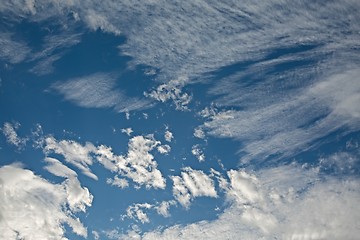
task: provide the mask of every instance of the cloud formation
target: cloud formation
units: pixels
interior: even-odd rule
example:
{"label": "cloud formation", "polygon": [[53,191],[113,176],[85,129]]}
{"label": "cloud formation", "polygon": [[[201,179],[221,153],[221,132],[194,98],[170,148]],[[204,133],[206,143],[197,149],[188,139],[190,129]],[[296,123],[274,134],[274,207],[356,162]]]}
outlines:
{"label": "cloud formation", "polygon": [[[78,196],[78,190],[84,191],[88,190],[79,186],[74,187],[75,182],[70,183],[67,180],[60,184],[54,184],[36,175],[31,171],[23,168],[17,165],[8,165],[0,168],[0,200],[2,203],[0,207],[1,216],[0,227],[0,238],[5,239],[66,239],[64,236],[64,225],[67,224],[75,234],[83,237],[87,237],[87,230],[74,214],[77,210],[85,211],[83,199],[84,195]],[[88,199],[86,206],[90,206],[92,199],[91,195],[87,195]]]}
{"label": "cloud formation", "polygon": [[28,139],[19,137],[16,131],[20,126],[20,124],[18,123],[12,124],[6,121],[1,129],[5,137],[7,142],[15,146],[20,150],[21,149],[25,146]]}
{"label": "cloud formation", "polygon": [[118,112],[126,112],[148,108],[151,104],[151,102],[145,99],[140,99],[136,97],[129,97],[116,86],[116,77],[114,74],[100,73],[96,73],[91,75],[72,79],[65,81],[60,81],[53,84],[52,88],[59,92],[67,100],[81,107],[94,108],[111,108]]}

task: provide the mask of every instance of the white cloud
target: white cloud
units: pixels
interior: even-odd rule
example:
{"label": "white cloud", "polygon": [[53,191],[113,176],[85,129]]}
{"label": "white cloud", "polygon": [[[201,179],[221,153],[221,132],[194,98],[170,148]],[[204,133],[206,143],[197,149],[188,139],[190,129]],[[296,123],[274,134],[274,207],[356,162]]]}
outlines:
{"label": "white cloud", "polygon": [[201,170],[194,170],[189,167],[185,167],[181,173],[181,176],[171,176],[173,183],[173,194],[175,199],[185,208],[189,208],[191,200],[196,197],[200,197],[204,196],[209,197],[217,197],[217,195],[214,184],[213,180]]}
{"label": "white cloud", "polygon": [[169,100],[172,100],[175,105],[177,110],[188,110],[188,105],[190,102],[192,98],[189,94],[185,93],[182,92],[182,89],[186,81],[187,80],[185,80],[181,78],[180,80],[172,80],[167,83],[162,84],[157,87],[156,90],[154,90],[149,93],[145,93],[145,96],[149,97],[161,102],[165,102]]}
{"label": "white cloud", "polygon": [[65,161],[75,166],[81,170],[83,174],[96,180],[98,179],[96,175],[90,170],[89,166],[93,164],[93,159],[91,156],[92,153],[96,152],[96,148],[93,144],[88,142],[84,146],[74,141],[70,140],[65,140],[57,141],[54,137],[50,136],[45,138],[44,152],[47,156],[52,153],[59,154],[63,156]]}
{"label": "white cloud", "polygon": [[[72,211],[85,210],[81,205],[75,204],[83,201],[75,197],[76,193],[68,190],[71,189],[67,180],[60,184],[54,184],[36,175],[32,171],[27,170],[15,165],[8,165],[0,168],[0,199],[1,203],[0,210],[1,214],[0,229],[0,238],[5,239],[66,239],[64,236],[64,225],[67,224],[71,228],[73,232],[80,236],[87,237],[87,230],[82,224],[79,219],[75,217]],[[88,206],[91,205],[92,197],[89,202]]]}
{"label": "white cloud", "polygon": [[14,64],[21,62],[25,59],[27,58],[31,51],[29,47],[27,46],[25,42],[15,40],[12,34],[2,32],[0,35],[0,59],[7,62]]}
{"label": "white cloud", "polygon": [[169,208],[172,206],[176,205],[176,202],[173,200],[169,200],[171,201],[162,201],[161,203],[154,207],[159,215],[162,215],[164,217],[170,217]]}
{"label": "white cloud", "polygon": [[192,148],[191,153],[197,158],[199,162],[201,162],[205,161],[205,154],[204,154],[202,149],[201,149],[199,144],[195,144],[197,145],[193,145]]}
{"label": "white cloud", "polygon": [[7,142],[15,146],[19,149],[22,149],[25,145],[28,139],[19,137],[16,131],[20,126],[20,124],[18,123],[12,124],[6,121],[1,129],[6,138]]}
{"label": "white cloud", "polygon": [[[160,144],[160,142],[155,140],[151,134],[147,136],[135,136],[129,140],[128,147],[128,151],[126,155],[114,155],[110,147],[102,146],[99,147],[96,153],[98,161],[111,171],[116,172],[120,175],[132,179],[136,183],[140,185],[144,185],[148,188],[154,187],[164,189],[166,183],[165,179],[157,168],[157,163],[154,159],[154,156],[150,152]],[[169,149],[163,148],[167,151]]]}
{"label": "white cloud", "polygon": [[130,134],[134,132],[133,131],[132,128],[125,128],[121,129],[121,132],[127,134],[128,136],[132,135]]}
{"label": "white cloud", "polygon": [[116,75],[105,73],[97,73],[92,75],[71,79],[64,82],[57,82],[51,86],[54,89],[64,96],[65,99],[72,102],[81,107],[94,108],[112,108],[116,111],[121,112],[126,112],[148,108],[151,104],[151,102],[145,99],[141,99],[127,96],[115,85]]}
{"label": "white cloud", "polygon": [[108,178],[106,182],[108,184],[112,184],[110,185],[116,186],[122,189],[128,187],[129,185],[128,181],[126,179],[120,178],[117,175],[113,178],[115,179]]}
{"label": "white cloud", "polygon": [[105,32],[112,33],[119,36],[121,31],[114,26],[114,25],[109,22],[106,16],[106,15],[101,14],[98,12],[96,12],[96,9],[91,9],[87,11],[85,15],[85,19],[84,19],[87,25],[91,30],[95,31],[99,29]]}
{"label": "white cloud", "polygon": [[[340,129],[347,131],[356,131],[360,129],[359,118],[360,111],[357,106],[356,100],[360,95],[360,86],[357,80],[360,72],[356,68],[337,74],[333,74],[307,87],[289,91],[283,96],[279,96],[266,102],[261,93],[257,94],[258,85],[251,86],[244,89],[244,95],[251,91],[251,95],[246,96],[241,103],[251,105],[241,110],[232,110],[216,111],[208,116],[208,120],[201,126],[207,133],[214,136],[235,138],[243,143],[240,151],[246,153],[242,160],[246,161],[254,159],[265,159],[270,156],[287,157],[310,148],[315,140],[322,138]],[[276,85],[270,87],[267,82],[259,83],[261,89],[266,86],[267,90],[276,93]],[[240,90],[236,90],[238,95],[244,96]]]}
{"label": "white cloud", "polygon": [[216,220],[208,221],[201,221],[186,225],[176,225],[141,234],[137,232],[136,236],[142,239],[176,239],[179,235],[183,239],[236,239],[240,236],[245,239],[355,239],[360,234],[360,230],[356,223],[360,216],[360,208],[357,202],[360,196],[359,185],[359,179],[355,178],[341,179],[329,177],[321,178],[317,169],[308,169],[295,164],[277,167],[262,170],[256,173],[250,173],[244,169],[228,171],[229,181],[224,188],[230,205]]}
{"label": "white cloud", "polygon": [[200,127],[198,127],[194,129],[194,133],[193,135],[198,138],[203,139],[205,138],[205,134],[204,130]]}
{"label": "white cloud", "polygon": [[171,151],[171,147],[170,146],[166,144],[167,145],[161,145],[157,147],[158,152],[162,154],[167,154]]}
{"label": "white cloud", "polygon": [[173,133],[168,130],[166,130],[164,136],[164,137],[167,142],[171,142],[173,138],[174,138]]}
{"label": "white cloud", "polygon": [[66,166],[58,160],[54,158],[48,157],[47,158],[46,156],[45,161],[48,165],[45,166],[44,169],[56,176],[64,177],[65,178],[72,177],[76,177],[77,175],[77,173],[68,167]]}

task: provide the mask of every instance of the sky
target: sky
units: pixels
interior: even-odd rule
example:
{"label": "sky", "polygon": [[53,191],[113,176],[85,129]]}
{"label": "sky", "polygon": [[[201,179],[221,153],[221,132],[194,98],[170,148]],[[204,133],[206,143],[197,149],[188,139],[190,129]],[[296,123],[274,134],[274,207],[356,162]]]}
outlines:
{"label": "sky", "polygon": [[0,7],[0,239],[208,239],[357,239],[360,234],[360,68],[360,2],[355,0],[333,1],[282,0],[260,1],[176,1],[154,1],[2,0]]}

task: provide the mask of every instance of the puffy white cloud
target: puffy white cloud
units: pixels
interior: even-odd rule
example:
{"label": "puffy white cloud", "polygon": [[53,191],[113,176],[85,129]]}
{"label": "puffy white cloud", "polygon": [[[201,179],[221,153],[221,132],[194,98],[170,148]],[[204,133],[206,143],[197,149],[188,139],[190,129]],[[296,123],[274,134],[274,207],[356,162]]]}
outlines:
{"label": "puffy white cloud", "polygon": [[213,180],[201,170],[195,170],[189,167],[185,167],[181,173],[181,176],[171,176],[173,183],[173,194],[175,199],[185,208],[189,208],[191,200],[196,197],[206,196],[207,197],[217,197],[217,195],[214,184]]}
{"label": "puffy white cloud", "polygon": [[20,126],[20,124],[18,123],[12,124],[6,121],[1,129],[6,138],[7,142],[15,146],[19,149],[22,149],[25,145],[28,139],[19,137],[16,131]]}
{"label": "puffy white cloud", "polygon": [[132,135],[130,134],[134,132],[133,131],[132,128],[125,128],[121,129],[121,132],[127,134],[128,136]]}
{"label": "puffy white cloud", "polygon": [[169,145],[165,144],[166,145],[161,145],[157,147],[158,152],[162,154],[167,154],[171,151],[171,147]]}
{"label": "puffy white cloud", "polygon": [[265,169],[255,173],[251,173],[243,169],[228,171],[229,182],[223,186],[230,205],[217,219],[212,221],[201,221],[186,225],[175,225],[162,229],[135,235],[142,239],[174,239],[180,237],[184,239],[236,239],[240,236],[245,239],[355,239],[360,234],[360,230],[356,223],[360,216],[360,208],[357,202],[360,196],[359,185],[359,178],[352,178],[342,179],[331,177],[321,178],[317,169],[308,169],[295,164],[291,165]]}
{"label": "puffy white cloud", "polygon": [[113,74],[103,73],[96,73],[91,75],[72,79],[65,81],[57,82],[52,85],[52,88],[56,90],[63,95],[65,99],[72,102],[81,107],[96,108],[112,108],[116,111],[121,112],[126,112],[148,108],[151,104],[151,102],[145,99],[133,98],[128,97],[116,86],[115,81],[117,76]]}
{"label": "puffy white cloud", "polygon": [[108,178],[106,182],[108,184],[112,184],[110,185],[116,186],[122,189],[128,187],[129,185],[128,181],[126,179],[122,178],[119,178],[117,175],[113,178],[115,179]]}
{"label": "puffy white cloud", "polygon": [[[75,218],[73,211],[85,210],[84,202],[79,193],[88,189],[82,188],[73,188],[73,185],[69,183],[69,179],[60,184],[54,184],[36,175],[31,171],[23,168],[17,165],[8,165],[0,168],[0,199],[1,203],[0,210],[1,215],[0,226],[0,238],[5,239],[66,239],[64,236],[64,225],[67,224],[71,228],[73,232],[80,236],[87,237],[87,230],[82,224],[78,218]],[[86,206],[90,206],[92,198],[87,198]],[[88,197],[91,196],[87,191]]]}
{"label": "puffy white cloud", "polygon": [[197,145],[193,145],[192,148],[191,153],[197,158],[199,162],[201,162],[205,161],[205,153],[204,155],[202,148],[201,150],[200,145],[196,144]]}
{"label": "puffy white cloud", "polygon": [[171,142],[173,138],[174,138],[173,133],[168,130],[166,130],[164,136],[164,137],[167,142]]}
{"label": "puffy white cloud", "polygon": [[[108,169],[117,173],[122,176],[132,179],[132,181],[140,185],[145,185],[147,189],[152,187],[157,188],[165,189],[165,179],[157,168],[157,163],[154,159],[154,156],[150,152],[160,144],[160,142],[155,140],[151,134],[147,136],[135,136],[130,139],[128,145],[128,151],[126,155],[115,155],[110,147],[102,146],[99,147],[96,153],[98,161],[104,165]],[[166,147],[160,150],[168,150]]]}
{"label": "puffy white cloud", "polygon": [[96,152],[96,148],[93,144],[88,142],[84,146],[74,141],[70,140],[65,140],[57,141],[54,137],[50,136],[45,138],[45,142],[44,153],[48,155],[53,153],[62,155],[65,161],[75,166],[81,170],[83,174],[96,180],[98,179],[96,175],[90,170],[89,166],[93,164],[93,159],[91,156],[92,153]]}

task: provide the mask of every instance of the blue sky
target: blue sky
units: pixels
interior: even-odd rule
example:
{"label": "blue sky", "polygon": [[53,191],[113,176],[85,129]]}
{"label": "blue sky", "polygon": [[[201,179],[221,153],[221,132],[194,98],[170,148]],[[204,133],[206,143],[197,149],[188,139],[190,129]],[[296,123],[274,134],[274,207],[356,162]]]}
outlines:
{"label": "blue sky", "polygon": [[360,233],[358,222],[360,218],[360,171],[360,57],[359,53],[360,31],[359,2],[347,0],[342,2],[286,1],[156,1],[137,3],[130,1],[6,1],[0,2],[0,239],[355,239]]}

